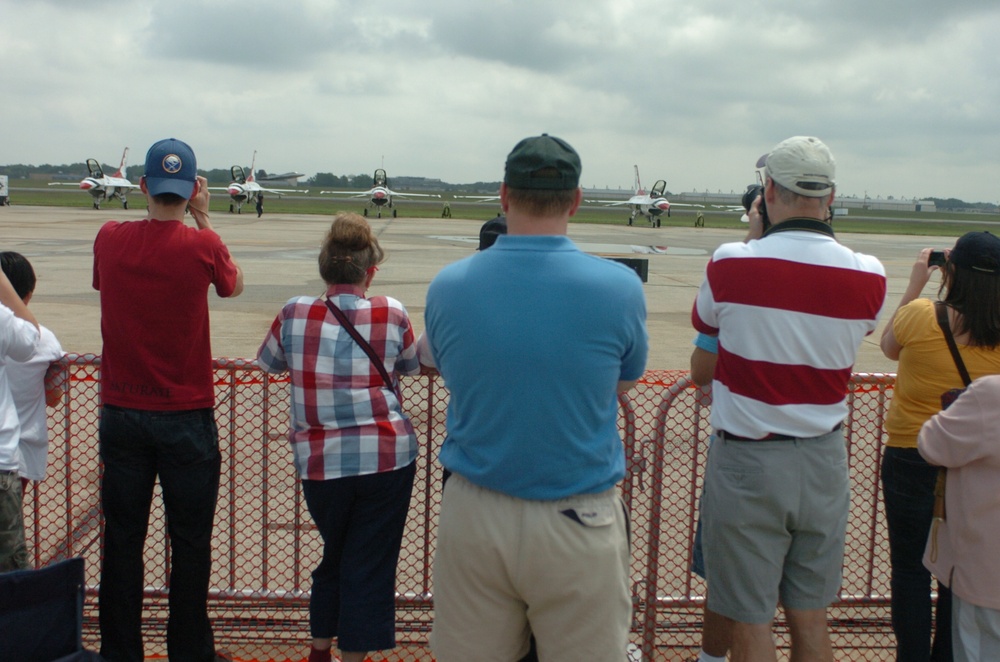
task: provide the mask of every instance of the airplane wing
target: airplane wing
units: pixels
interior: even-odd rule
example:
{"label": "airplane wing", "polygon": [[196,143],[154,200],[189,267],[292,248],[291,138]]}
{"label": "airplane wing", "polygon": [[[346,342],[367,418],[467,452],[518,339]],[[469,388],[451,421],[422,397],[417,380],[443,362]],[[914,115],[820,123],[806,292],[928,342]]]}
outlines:
{"label": "airplane wing", "polygon": [[272,189],[268,188],[260,187],[260,191],[277,195],[280,197],[282,194],[293,193],[297,193],[306,194],[310,191],[307,189],[303,190],[299,189]]}
{"label": "airplane wing", "polygon": [[594,203],[603,204],[609,206],[617,206],[635,204],[629,200],[609,200],[591,199],[587,199],[583,202],[590,203]]}
{"label": "airplane wing", "polygon": [[437,198],[441,198],[441,195],[437,194],[430,194],[408,193],[401,193],[393,191],[390,191],[390,194],[395,197],[422,197]]}
{"label": "airplane wing", "polygon": [[372,196],[372,190],[364,191],[347,191],[325,190],[321,190],[320,195],[328,194],[343,197],[363,197]]}
{"label": "airplane wing", "polygon": [[493,201],[499,201],[500,197],[499,195],[485,196],[459,195],[455,195],[454,198],[457,199],[466,199],[477,200],[482,202]]}

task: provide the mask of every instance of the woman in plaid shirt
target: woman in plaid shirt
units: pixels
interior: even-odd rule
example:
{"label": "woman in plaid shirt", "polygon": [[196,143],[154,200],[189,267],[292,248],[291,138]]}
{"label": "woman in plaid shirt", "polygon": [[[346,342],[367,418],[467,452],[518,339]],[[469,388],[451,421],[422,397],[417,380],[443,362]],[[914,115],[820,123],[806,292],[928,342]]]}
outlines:
{"label": "woman in plaid shirt", "polygon": [[[395,647],[395,573],[415,471],[416,436],[399,398],[398,374],[419,374],[412,326],[402,303],[387,296],[365,297],[384,254],[368,223],[358,214],[343,213],[336,215],[319,255],[320,274],[327,285],[326,297],[301,296],[290,299],[280,311],[258,352],[258,363],[267,372],[278,373],[288,370],[291,378],[291,423],[289,437],[307,506],[324,541],[323,559],[314,571],[310,605],[312,645],[309,662],[330,662],[334,636],[346,662],[362,662],[367,652]],[[384,367],[385,376],[359,343],[337,319],[340,311]]]}

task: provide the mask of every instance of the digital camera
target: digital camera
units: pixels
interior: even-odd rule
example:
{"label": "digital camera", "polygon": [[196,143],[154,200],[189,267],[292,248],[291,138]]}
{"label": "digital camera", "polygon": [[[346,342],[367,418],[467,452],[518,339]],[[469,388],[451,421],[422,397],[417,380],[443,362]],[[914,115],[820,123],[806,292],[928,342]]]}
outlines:
{"label": "digital camera", "polygon": [[[755,199],[759,196],[763,197],[764,186],[758,183],[748,185],[746,190],[743,194],[741,202],[744,209],[749,213]],[[759,209],[761,214],[764,230],[766,231],[770,225],[764,199],[762,197]]]}
{"label": "digital camera", "polygon": [[944,267],[947,262],[947,256],[943,250],[932,250],[929,255],[928,260],[928,266],[935,266]]}

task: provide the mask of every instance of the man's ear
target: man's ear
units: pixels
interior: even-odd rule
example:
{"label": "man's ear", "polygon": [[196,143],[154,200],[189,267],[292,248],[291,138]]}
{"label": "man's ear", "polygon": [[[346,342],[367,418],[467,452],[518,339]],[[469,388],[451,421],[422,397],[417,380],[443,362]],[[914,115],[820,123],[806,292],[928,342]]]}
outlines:
{"label": "man's ear", "polygon": [[144,175],[140,177],[140,189],[144,194],[148,194],[147,186],[146,185],[146,178]]}
{"label": "man's ear", "polygon": [[570,218],[575,215],[583,201],[583,192],[581,187],[577,187],[576,192],[575,199],[572,207],[569,213]]}

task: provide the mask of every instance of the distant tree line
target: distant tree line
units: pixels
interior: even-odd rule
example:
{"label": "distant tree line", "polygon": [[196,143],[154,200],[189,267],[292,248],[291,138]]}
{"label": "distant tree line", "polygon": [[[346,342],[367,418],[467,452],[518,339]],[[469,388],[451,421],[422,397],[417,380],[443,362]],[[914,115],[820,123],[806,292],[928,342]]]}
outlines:
{"label": "distant tree line", "polygon": [[359,189],[367,189],[372,187],[372,174],[366,174],[344,175],[339,176],[331,173],[317,173],[316,175],[306,180],[306,184],[311,187],[328,188]]}
{"label": "distant tree line", "polygon": [[[56,175],[73,177],[81,179],[89,173],[85,162],[78,162],[69,164],[53,165],[49,164],[35,165],[16,164],[0,166],[0,174],[8,175],[12,179],[27,179],[31,175]],[[338,175],[322,172],[304,180],[304,185],[314,188],[367,189],[372,186],[372,173],[345,175]],[[440,183],[445,191],[490,194],[496,194],[499,189],[500,181],[494,182],[477,182],[469,184],[458,184]],[[232,179],[230,167],[206,170],[200,168],[199,173],[207,178],[211,184],[228,184]],[[144,165],[140,164],[126,167],[126,177],[137,183],[143,173]],[[105,175],[112,175],[117,169],[117,165],[102,164]],[[265,175],[264,170],[257,170],[257,178]],[[250,166],[243,166],[245,172],[250,173]]]}
{"label": "distant tree line", "polygon": [[[335,175],[331,173],[319,173],[305,181],[310,188],[369,189],[372,185],[372,174],[346,175]],[[435,188],[448,192],[481,193],[490,195],[495,194],[499,191],[500,181],[494,182],[479,182],[468,184],[453,184],[442,182]],[[390,177],[389,186],[394,189],[391,176]]]}
{"label": "distant tree line", "polygon": [[[84,177],[87,173],[87,167],[84,161],[72,164],[54,165],[44,164],[35,166],[18,164],[0,166],[0,174],[8,175],[12,179],[27,179],[31,174],[54,175],[66,175]],[[366,189],[372,187],[372,174],[336,175],[329,173],[317,173],[305,181],[305,185],[314,188]],[[986,202],[969,203],[955,198],[923,197],[919,199],[933,201],[938,210],[989,213],[998,213],[1000,209],[996,203]],[[441,183],[441,188],[447,192],[454,192],[491,195],[499,191],[500,181],[461,184]],[[211,183],[227,184],[232,180],[230,168],[221,169],[199,170]],[[143,164],[127,166],[126,176],[136,183],[143,173]],[[102,164],[105,174],[109,175],[115,172],[117,165]],[[258,170],[258,178],[265,174],[263,170]],[[244,166],[244,172],[250,172],[249,166]]]}
{"label": "distant tree line", "polygon": [[925,199],[935,202],[936,209],[944,211],[968,211],[984,213],[998,213],[998,205],[994,203],[988,203],[982,202],[974,203],[970,203],[954,198],[943,199],[930,197]]}

